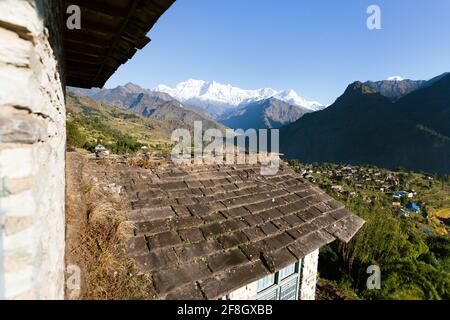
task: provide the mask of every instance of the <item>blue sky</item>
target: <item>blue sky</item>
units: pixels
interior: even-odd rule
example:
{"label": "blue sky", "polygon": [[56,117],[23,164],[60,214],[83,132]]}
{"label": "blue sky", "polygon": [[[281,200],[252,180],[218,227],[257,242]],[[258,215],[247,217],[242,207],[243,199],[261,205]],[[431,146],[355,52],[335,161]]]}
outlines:
{"label": "blue sky", "polygon": [[[248,89],[271,87],[275,89],[294,89],[303,97],[330,104],[343,92],[348,84],[356,80],[378,80],[397,75],[412,79],[427,79],[450,70],[450,0],[444,0],[275,0],[179,0],[162,16],[149,35],[153,42],[140,51],[109,80],[106,86],[111,88],[131,81],[149,89],[161,83],[173,86],[177,83],[190,78],[222,82]],[[380,5],[382,15],[382,30],[368,30],[366,26],[367,15],[366,10],[370,4]]]}

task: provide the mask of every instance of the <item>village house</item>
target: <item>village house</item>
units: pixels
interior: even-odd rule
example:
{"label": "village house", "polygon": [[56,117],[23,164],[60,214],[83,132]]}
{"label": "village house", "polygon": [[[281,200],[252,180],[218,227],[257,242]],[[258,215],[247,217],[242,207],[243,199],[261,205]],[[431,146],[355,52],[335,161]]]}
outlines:
{"label": "village house", "polygon": [[[65,85],[87,88],[101,87],[117,69],[150,41],[146,35],[158,19],[174,1],[168,0],[137,1],[133,0],[88,1],[33,0],[1,0],[0,5],[0,178],[5,183],[0,198],[0,299],[64,299],[65,253],[65,154],[66,130]],[[81,10],[81,28],[68,29],[69,18],[77,12],[68,8],[76,4]]]}
{"label": "village house", "polygon": [[412,202],[408,203],[406,207],[407,207],[408,210],[412,212],[419,213],[421,212],[421,208],[418,204],[414,203],[410,203]]}
{"label": "village house", "polygon": [[[344,206],[304,180],[284,163],[275,176],[260,176],[258,165],[221,165],[180,167],[171,165],[146,171],[145,176],[138,174],[132,177],[127,173],[123,183],[134,208],[128,216],[136,228],[128,244],[128,254],[135,259],[140,272],[147,274],[153,279],[155,299],[244,299],[307,300],[314,299],[317,275],[318,251],[322,246],[336,240],[348,242],[365,222],[344,208]],[[151,191],[146,193],[140,192],[133,186],[147,184]]]}
{"label": "village house", "polygon": [[97,144],[95,147],[95,154],[97,158],[98,158],[110,155],[109,154],[109,150],[104,146],[100,144]]}
{"label": "village house", "polygon": [[[65,146],[66,136],[65,85],[85,88],[102,87],[117,69],[151,41],[146,35],[159,18],[172,4],[174,0],[112,0],[108,1],[92,0],[61,1],[57,0],[1,0],[0,5],[0,124],[0,179],[5,182],[0,198],[0,299],[63,299],[65,270]],[[365,222],[319,189],[298,177],[284,165],[275,176],[263,177],[255,166],[202,166],[183,168],[172,165],[165,172],[151,171],[145,183],[150,186],[145,198],[135,189],[137,184],[124,184],[125,191],[133,199],[133,210],[128,216],[135,226],[135,234],[128,244],[128,253],[136,262],[141,272],[152,275],[156,299],[314,299],[319,247],[336,240],[348,242]],[[67,28],[67,8],[73,5],[81,7],[81,28]]]}

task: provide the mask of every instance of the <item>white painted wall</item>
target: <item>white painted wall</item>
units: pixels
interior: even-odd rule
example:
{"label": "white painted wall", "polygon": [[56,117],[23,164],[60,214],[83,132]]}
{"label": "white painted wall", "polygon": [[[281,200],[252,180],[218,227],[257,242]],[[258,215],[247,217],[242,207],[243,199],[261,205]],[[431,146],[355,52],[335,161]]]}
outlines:
{"label": "white painted wall", "polygon": [[257,282],[254,282],[230,293],[228,297],[229,297],[229,300],[252,300],[256,299],[257,293]]}

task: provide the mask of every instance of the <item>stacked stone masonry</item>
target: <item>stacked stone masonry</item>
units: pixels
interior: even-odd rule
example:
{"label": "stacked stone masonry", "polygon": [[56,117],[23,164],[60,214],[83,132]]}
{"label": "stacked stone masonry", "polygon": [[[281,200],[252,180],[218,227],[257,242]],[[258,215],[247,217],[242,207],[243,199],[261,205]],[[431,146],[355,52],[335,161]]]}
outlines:
{"label": "stacked stone masonry", "polygon": [[62,29],[59,24],[60,2],[55,0],[1,0],[0,5],[0,95],[0,220],[1,224],[0,239],[0,298],[13,299],[62,299],[64,290],[64,224],[65,110],[63,76],[60,65],[61,48],[59,36]]}
{"label": "stacked stone masonry", "polygon": [[315,300],[316,285],[317,279],[318,262],[319,254],[319,250],[315,250],[304,258],[303,261],[302,274],[300,288],[300,300]]}

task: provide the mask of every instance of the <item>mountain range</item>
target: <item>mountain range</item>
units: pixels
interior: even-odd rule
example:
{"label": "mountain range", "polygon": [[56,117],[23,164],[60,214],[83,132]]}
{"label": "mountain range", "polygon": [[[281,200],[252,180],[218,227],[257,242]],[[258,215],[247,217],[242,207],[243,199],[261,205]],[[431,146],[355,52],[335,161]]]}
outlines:
{"label": "mountain range", "polygon": [[395,101],[408,94],[416,90],[424,87],[429,86],[435,82],[448,75],[450,73],[443,73],[443,74],[429,80],[416,80],[404,79],[398,76],[391,77],[386,80],[380,81],[368,81],[363,84],[367,85],[378,92],[392,101]]}
{"label": "mountain range", "polygon": [[[210,122],[219,122],[234,129],[261,128],[276,128],[295,121],[305,114],[323,109],[325,106],[315,101],[309,101],[301,97],[293,90],[278,91],[268,88],[253,90],[247,90],[214,82],[209,82],[193,79],[180,83],[174,88],[160,85],[153,89],[145,89],[135,84],[131,83],[111,89],[87,89],[70,88],[72,91],[98,101],[102,101],[146,117],[151,117],[161,120],[169,119],[184,120],[189,123],[193,120],[200,120],[198,116]],[[208,123],[206,127],[215,127]]]}
{"label": "mountain range", "polygon": [[364,83],[366,85],[371,88],[375,90],[392,101],[395,101],[408,94],[424,86],[427,81],[419,80],[413,80],[397,78],[391,78],[391,79],[380,81],[368,81]]}
{"label": "mountain range", "polygon": [[215,117],[219,117],[231,109],[245,106],[255,102],[273,98],[277,99],[291,105],[297,106],[306,109],[310,112],[322,109],[325,106],[316,101],[309,101],[301,97],[293,90],[276,91],[270,88],[265,88],[253,90],[245,90],[228,84],[226,85],[214,81],[210,82],[199,80],[190,79],[178,84],[173,88],[163,85],[158,86],[152,91],[162,92],[166,93],[185,104],[196,106],[202,109]]}
{"label": "mountain range", "polygon": [[[295,122],[282,128],[280,132],[280,149],[289,158],[294,158],[306,162],[326,162],[356,164],[370,164],[389,168],[402,167],[406,169],[436,173],[450,173],[450,74],[446,73],[427,82],[421,82],[418,88],[404,90],[410,83],[403,87],[401,81],[389,80],[400,84],[392,85],[355,82],[349,86],[341,97],[327,109],[305,115]],[[384,90],[388,87],[394,90]]]}
{"label": "mountain range", "polygon": [[218,120],[221,123],[228,127],[235,129],[277,129],[283,126],[296,121],[311,110],[294,105],[292,105],[278,99],[272,97],[270,98],[250,103],[238,108],[232,109],[222,115]]}
{"label": "mountain range", "polygon": [[165,93],[144,89],[137,85],[130,83],[111,89],[87,89],[69,88],[70,91],[90,98],[96,101],[104,102],[112,106],[149,118],[161,121],[173,121],[184,124],[191,128],[193,127],[194,121],[202,121],[204,129],[213,128],[224,129],[224,127],[201,110],[181,104],[181,103]]}
{"label": "mountain range", "polygon": [[237,129],[281,128],[280,135],[280,149],[288,158],[299,159],[305,162],[329,162],[355,164],[370,164],[391,168],[396,167],[429,172],[450,173],[450,73],[445,73],[428,81],[418,80],[406,80],[396,77],[381,81],[356,82],[348,86],[344,94],[337,99],[335,103],[326,108],[320,104],[301,99],[294,91],[284,91],[280,92],[270,89],[246,90],[222,84],[197,80],[189,80],[178,85],[173,89],[163,86],[150,90],[131,83],[112,89],[70,89],[98,101],[102,101],[129,112],[162,122],[167,121],[192,126],[194,121],[203,121],[205,128],[221,128],[225,126]]}

